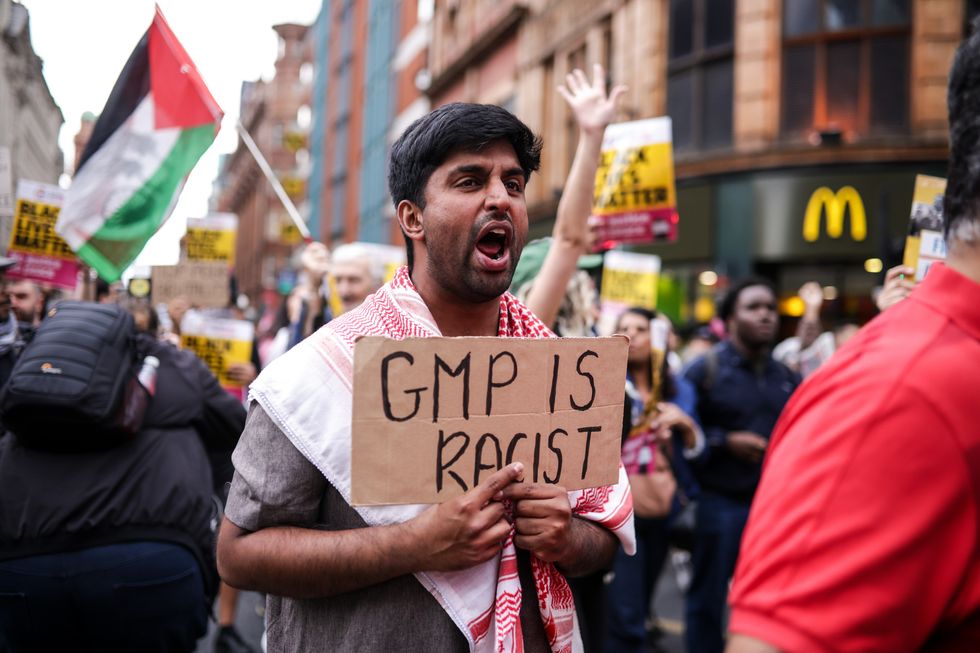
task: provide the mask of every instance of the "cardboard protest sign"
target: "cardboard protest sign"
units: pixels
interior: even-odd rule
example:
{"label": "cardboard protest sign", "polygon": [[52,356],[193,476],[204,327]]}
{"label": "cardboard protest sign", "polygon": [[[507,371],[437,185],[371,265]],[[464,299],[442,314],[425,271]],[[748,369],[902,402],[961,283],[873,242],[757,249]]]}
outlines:
{"label": "cardboard protest sign", "polygon": [[915,280],[921,282],[932,263],[946,259],[946,249],[943,235],[944,227],[943,202],[946,185],[946,179],[923,175],[916,175],[909,230],[902,264],[915,270]]}
{"label": "cardboard protest sign", "polygon": [[24,279],[68,290],[74,290],[77,282],[78,260],[68,244],[54,230],[64,197],[64,191],[57,186],[22,180],[17,184],[17,198],[7,255],[17,260],[17,264],[6,272],[7,277],[13,279]]}
{"label": "cardboard protest sign", "polygon": [[355,344],[352,440],[352,504],[365,505],[442,502],[464,493],[508,463],[519,461],[525,464],[525,482],[556,484],[570,490],[614,484],[618,480],[627,343],[625,338],[512,339],[508,338],[418,338],[399,341],[378,337],[364,337]]}
{"label": "cardboard protest sign", "polygon": [[678,220],[672,151],[671,122],[669,117],[656,118],[608,125],[604,134],[600,164],[597,170],[594,195],[592,222],[597,225],[598,243],[671,241],[676,240]]}
{"label": "cardboard protest sign", "polygon": [[196,311],[188,311],[181,322],[181,346],[194,352],[216,376],[223,387],[239,398],[244,398],[244,387],[228,376],[228,368],[232,363],[250,363],[254,337],[254,326],[250,321],[218,318]]}
{"label": "cardboard protest sign", "polygon": [[238,219],[235,214],[227,213],[216,213],[200,218],[189,218],[187,222],[186,239],[187,257],[189,261],[218,261],[225,262],[229,268],[234,265],[234,261]]}
{"label": "cardboard protest sign", "polygon": [[604,253],[602,278],[600,292],[600,309],[599,332],[605,334],[611,333],[620,314],[632,305],[654,310],[657,304],[657,288],[661,266],[660,258],[654,255],[614,250]]}
{"label": "cardboard protest sign", "polygon": [[191,304],[200,307],[226,307],[229,303],[230,292],[229,287],[229,273],[227,265],[221,262],[183,262],[175,266],[153,266],[151,273],[151,284],[153,304],[166,303],[178,296],[186,297]]}

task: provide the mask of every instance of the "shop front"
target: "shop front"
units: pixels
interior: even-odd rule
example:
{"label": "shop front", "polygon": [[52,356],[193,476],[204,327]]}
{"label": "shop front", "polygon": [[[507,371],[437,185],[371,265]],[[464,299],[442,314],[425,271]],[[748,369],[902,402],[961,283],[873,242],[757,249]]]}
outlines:
{"label": "shop front", "polygon": [[777,288],[786,329],[791,333],[796,317],[802,313],[802,303],[795,293],[806,281],[816,281],[824,288],[825,304],[823,312],[826,321],[864,323],[876,314],[872,294],[888,267],[899,263],[908,225],[915,175],[945,176],[945,163],[930,162],[919,164],[872,164],[764,171],[678,181],[679,236],[675,242],[646,245],[631,249],[659,255],[664,263],[660,289],[661,308],[679,323],[707,321],[713,313],[713,297],[737,277],[753,274],[770,279]]}

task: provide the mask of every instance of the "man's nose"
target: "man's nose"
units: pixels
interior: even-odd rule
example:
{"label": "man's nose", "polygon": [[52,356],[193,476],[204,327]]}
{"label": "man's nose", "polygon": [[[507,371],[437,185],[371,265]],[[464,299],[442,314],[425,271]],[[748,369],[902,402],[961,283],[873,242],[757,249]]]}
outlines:
{"label": "man's nose", "polygon": [[511,199],[505,183],[502,179],[492,179],[488,184],[487,196],[485,201],[486,209],[499,212],[508,212],[511,206]]}

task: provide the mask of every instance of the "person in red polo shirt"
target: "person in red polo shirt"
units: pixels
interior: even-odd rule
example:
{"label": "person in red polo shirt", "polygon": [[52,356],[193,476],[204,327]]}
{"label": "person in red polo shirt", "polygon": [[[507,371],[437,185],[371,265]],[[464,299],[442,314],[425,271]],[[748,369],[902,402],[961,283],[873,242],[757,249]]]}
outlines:
{"label": "person in red polo shirt", "polygon": [[976,413],[980,383],[980,34],[974,34],[958,53],[951,72],[948,98],[951,150],[945,207],[948,262],[935,265],[909,298],[876,318],[797,391],[777,424],[743,540],[730,600],[732,607],[728,653],[821,652],[980,651],[980,422]]}

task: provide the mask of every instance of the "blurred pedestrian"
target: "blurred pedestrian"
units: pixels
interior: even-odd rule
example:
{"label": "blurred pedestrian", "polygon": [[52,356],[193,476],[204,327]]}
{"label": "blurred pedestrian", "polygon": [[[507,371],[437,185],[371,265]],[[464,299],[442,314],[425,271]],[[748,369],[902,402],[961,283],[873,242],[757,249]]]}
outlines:
{"label": "blurred pedestrian", "polygon": [[[193,355],[145,334],[134,337],[138,351],[158,362],[142,425],[134,438],[107,448],[55,453],[30,446],[8,431],[0,435],[0,608],[0,650],[25,651],[192,651],[198,638],[204,634],[217,580],[213,551],[217,512],[212,497],[214,486],[207,451],[229,451],[235,444],[246,417],[241,405],[222,390],[209,370]],[[81,429],[73,437],[89,437]]]}
{"label": "blurred pedestrian", "polygon": [[732,593],[729,653],[771,653],[775,651],[953,651],[980,651],[980,435],[976,415],[980,367],[980,147],[980,33],[975,32],[958,50],[949,79],[950,162],[944,205],[947,262],[934,264],[917,288],[870,323],[805,384],[786,409],[774,436],[745,536]]}
{"label": "blurred pedestrian", "polygon": [[12,309],[18,321],[32,327],[39,325],[44,312],[44,295],[39,284],[28,280],[19,279],[8,282],[8,292]]}
{"label": "blurred pedestrian", "polygon": [[332,282],[332,289],[336,294],[345,313],[359,306],[368,296],[379,288],[383,282],[384,270],[375,253],[360,243],[347,243],[337,246],[331,253],[331,261],[328,275]]}
{"label": "blurred pedestrian", "polygon": [[330,269],[330,254],[326,246],[318,242],[312,242],[307,245],[300,256],[301,268],[297,285],[293,291],[299,301],[299,312],[297,317],[290,325],[290,337],[286,349],[290,349],[316,331],[333,318],[329,303],[329,287],[326,279]]}
{"label": "blurred pedestrian", "polygon": [[658,317],[656,313],[640,307],[631,307],[619,317],[614,331],[630,338],[627,367],[629,431],[640,431],[630,438],[650,448],[649,468],[629,474],[634,503],[637,550],[635,556],[628,556],[622,549],[617,552],[614,563],[612,579],[608,586],[609,622],[604,650],[608,653],[628,652],[645,653],[648,649],[647,621],[651,611],[652,596],[668,554],[670,522],[682,509],[677,487],[686,501],[696,500],[698,492],[688,461],[700,455],[705,445],[704,436],[696,419],[696,392],[690,382],[670,372],[665,350],[658,375],[654,375],[651,326]]}
{"label": "blurred pedestrian", "polygon": [[122,288],[121,283],[109,283],[105,281],[100,277],[97,277],[95,281],[95,301],[98,303],[117,303],[120,299]]}
{"label": "blurred pedestrian", "polygon": [[762,279],[748,278],[734,283],[720,302],[719,317],[726,325],[729,337],[690,364],[684,375],[697,389],[697,410],[708,444],[706,450],[695,463],[695,475],[700,487],[692,562],[693,576],[686,603],[685,639],[689,651],[703,653],[721,653],[724,647],[723,619],[729,581],[734,570],[741,536],[758,481],[771,432],[784,406],[799,383],[799,377],[784,365],[774,360],[770,353],[778,328],[775,293],[770,284]]}
{"label": "blurred pedestrian", "polygon": [[8,288],[10,282],[6,278],[6,272],[17,263],[16,259],[0,256],[0,389],[6,383],[15,362],[32,330],[30,326],[19,322],[13,309]]}

